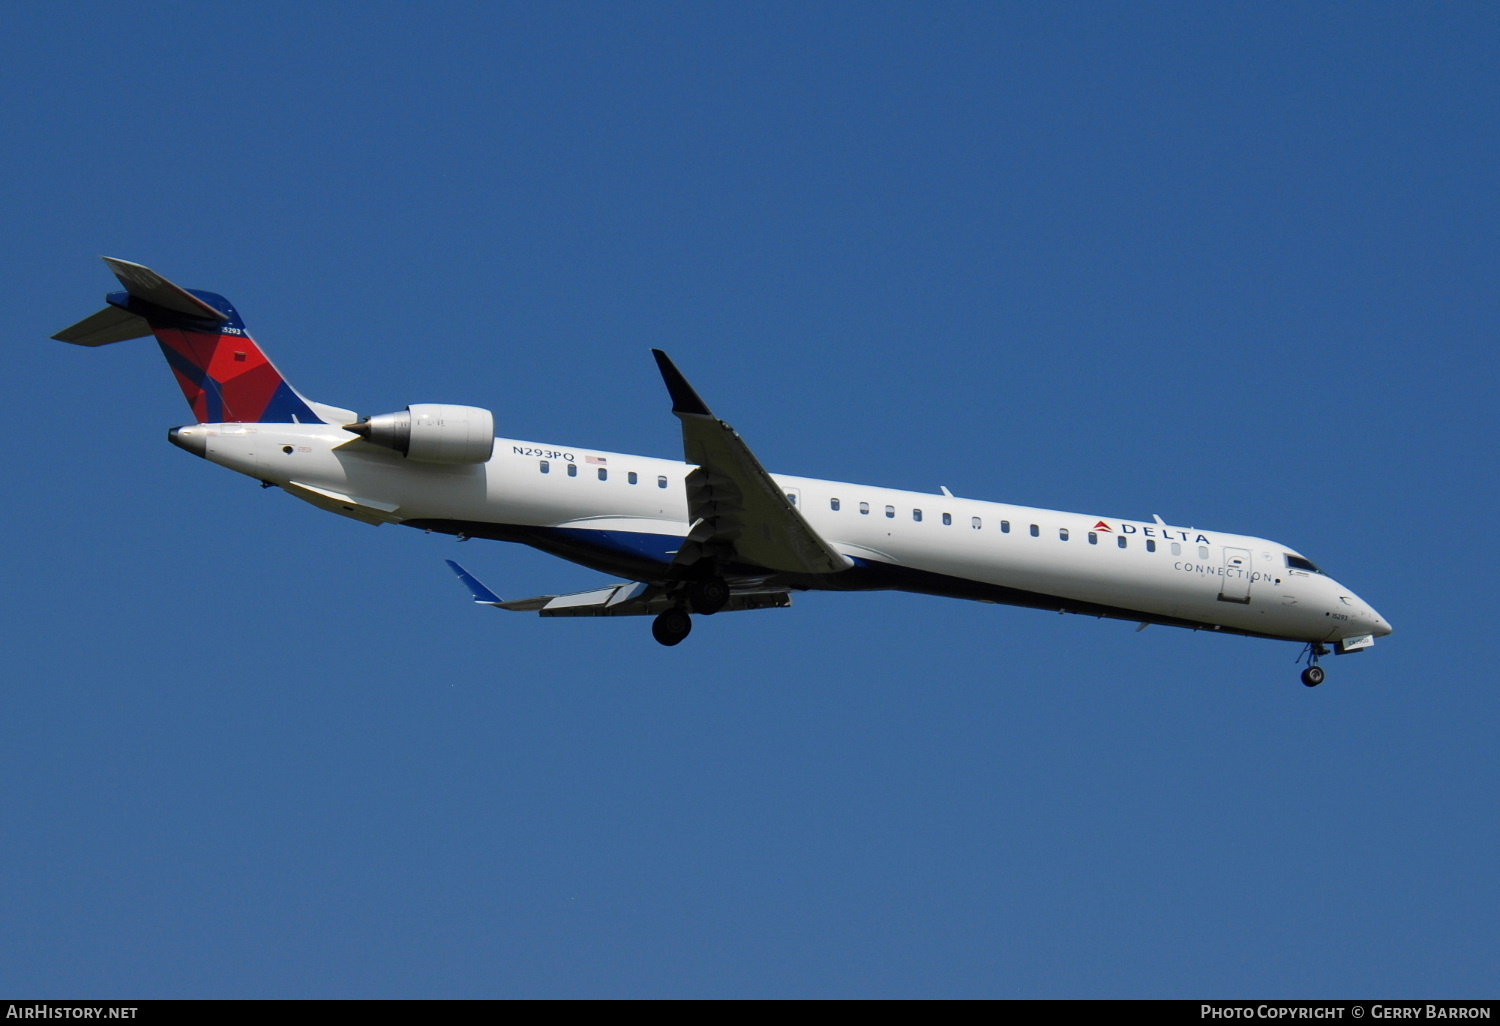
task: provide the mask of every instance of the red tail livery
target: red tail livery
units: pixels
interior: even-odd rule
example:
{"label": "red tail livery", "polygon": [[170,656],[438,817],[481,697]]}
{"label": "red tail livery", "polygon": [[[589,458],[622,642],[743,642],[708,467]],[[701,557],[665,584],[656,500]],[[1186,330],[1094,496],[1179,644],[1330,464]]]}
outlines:
{"label": "red tail livery", "polygon": [[57,340],[88,346],[98,346],[154,334],[199,423],[334,423],[321,415],[283,377],[250,336],[238,314],[225,298],[213,293],[181,288],[142,265],[106,257],[105,261],[127,290],[107,295],[108,307],[53,336]]}

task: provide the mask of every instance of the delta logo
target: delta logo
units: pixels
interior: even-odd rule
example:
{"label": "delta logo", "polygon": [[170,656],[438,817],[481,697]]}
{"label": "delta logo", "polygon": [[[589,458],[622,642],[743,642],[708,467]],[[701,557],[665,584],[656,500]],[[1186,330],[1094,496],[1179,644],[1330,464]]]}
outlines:
{"label": "delta logo", "polygon": [[[1147,526],[1122,523],[1118,533],[1125,534],[1140,534],[1148,538],[1160,538],[1170,540],[1178,539],[1199,544],[1211,544],[1208,538],[1200,533],[1171,528],[1160,525]],[[1117,533],[1107,522],[1101,520],[1097,522],[1091,530],[1095,532]]]}

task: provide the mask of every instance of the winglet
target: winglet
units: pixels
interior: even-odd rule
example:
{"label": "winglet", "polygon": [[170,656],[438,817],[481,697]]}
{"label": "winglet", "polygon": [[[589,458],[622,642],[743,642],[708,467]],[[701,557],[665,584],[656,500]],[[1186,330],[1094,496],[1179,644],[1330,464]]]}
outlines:
{"label": "winglet", "polygon": [[666,354],[658,349],[651,349],[673,403],[673,412],[680,415],[684,414],[706,416],[713,416],[709,408]]}
{"label": "winglet", "polygon": [[489,589],[459,564],[451,560],[444,560],[447,564],[474,596],[474,601],[479,604],[500,605],[503,600]]}

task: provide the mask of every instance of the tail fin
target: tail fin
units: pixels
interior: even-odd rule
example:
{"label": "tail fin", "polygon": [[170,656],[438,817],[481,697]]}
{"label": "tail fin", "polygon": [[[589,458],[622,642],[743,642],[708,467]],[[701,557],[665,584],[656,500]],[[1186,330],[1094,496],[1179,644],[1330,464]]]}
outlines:
{"label": "tail fin", "polygon": [[227,300],[217,294],[181,288],[142,265],[107,257],[103,258],[127,291],[108,294],[106,308],[54,335],[54,339],[84,346],[99,346],[154,334],[198,422],[341,423],[353,416],[351,412],[311,403],[292,388],[245,330],[242,320]]}

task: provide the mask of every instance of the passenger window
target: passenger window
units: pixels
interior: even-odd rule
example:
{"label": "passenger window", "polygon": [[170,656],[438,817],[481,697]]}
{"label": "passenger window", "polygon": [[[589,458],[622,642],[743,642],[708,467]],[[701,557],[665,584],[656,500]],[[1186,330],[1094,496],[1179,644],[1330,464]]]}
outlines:
{"label": "passenger window", "polygon": [[1181,547],[1179,542],[1171,542],[1171,554],[1175,556],[1181,556]]}
{"label": "passenger window", "polygon": [[658,487],[662,489],[667,488],[668,484],[667,477],[663,475],[658,477]]}
{"label": "passenger window", "polygon": [[578,473],[578,469],[577,465],[569,462],[567,470],[568,476],[572,477],[576,477]]}
{"label": "passenger window", "polygon": [[1030,524],[1030,535],[1033,537],[1039,537],[1039,526],[1036,524]]}
{"label": "passenger window", "polygon": [[1059,528],[1059,537],[1061,541],[1065,541],[1069,540],[1069,530],[1066,528]]}
{"label": "passenger window", "polygon": [[539,465],[541,474],[548,474],[550,471],[549,461],[541,460]]}
{"label": "passenger window", "polygon": [[1090,545],[1097,545],[1098,541],[1097,533],[1093,532],[1088,532],[1088,541]]}
{"label": "passenger window", "polygon": [[797,497],[795,493],[786,493],[786,497],[791,505],[795,506],[797,503]]}
{"label": "passenger window", "polygon": [[830,504],[832,511],[840,511],[840,500],[837,498],[830,498]]}
{"label": "passenger window", "polygon": [[634,485],[638,483],[638,476],[637,472],[632,471],[627,473],[627,480],[629,484]]}
{"label": "passenger window", "polygon": [[859,503],[860,509],[860,513],[863,515],[868,515],[870,511],[869,503],[864,501]]}
{"label": "passenger window", "polygon": [[1147,552],[1156,552],[1156,542],[1148,538],[1145,543]]}
{"label": "passenger window", "polygon": [[1000,527],[1002,533],[1009,533],[1011,526],[1009,520],[1001,520]]}
{"label": "passenger window", "polygon": [[942,513],[942,523],[945,525],[952,525],[952,517],[950,513]]}
{"label": "passenger window", "polygon": [[603,481],[607,480],[608,473],[607,468],[600,467],[597,472],[599,481]]}
{"label": "passenger window", "polygon": [[976,516],[971,519],[971,528],[977,530],[982,528],[982,522],[981,518]]}
{"label": "passenger window", "polygon": [[1205,546],[1199,546],[1198,550],[1199,558],[1203,560],[1209,559],[1209,549]]}
{"label": "passenger window", "polygon": [[885,508],[885,516],[888,518],[895,518],[895,510],[894,506],[888,505]]}
{"label": "passenger window", "polygon": [[1117,536],[1117,546],[1122,549],[1127,548],[1128,540],[1124,535]]}
{"label": "passenger window", "polygon": [[922,510],[918,509],[913,509],[912,515],[915,522],[922,522]]}

